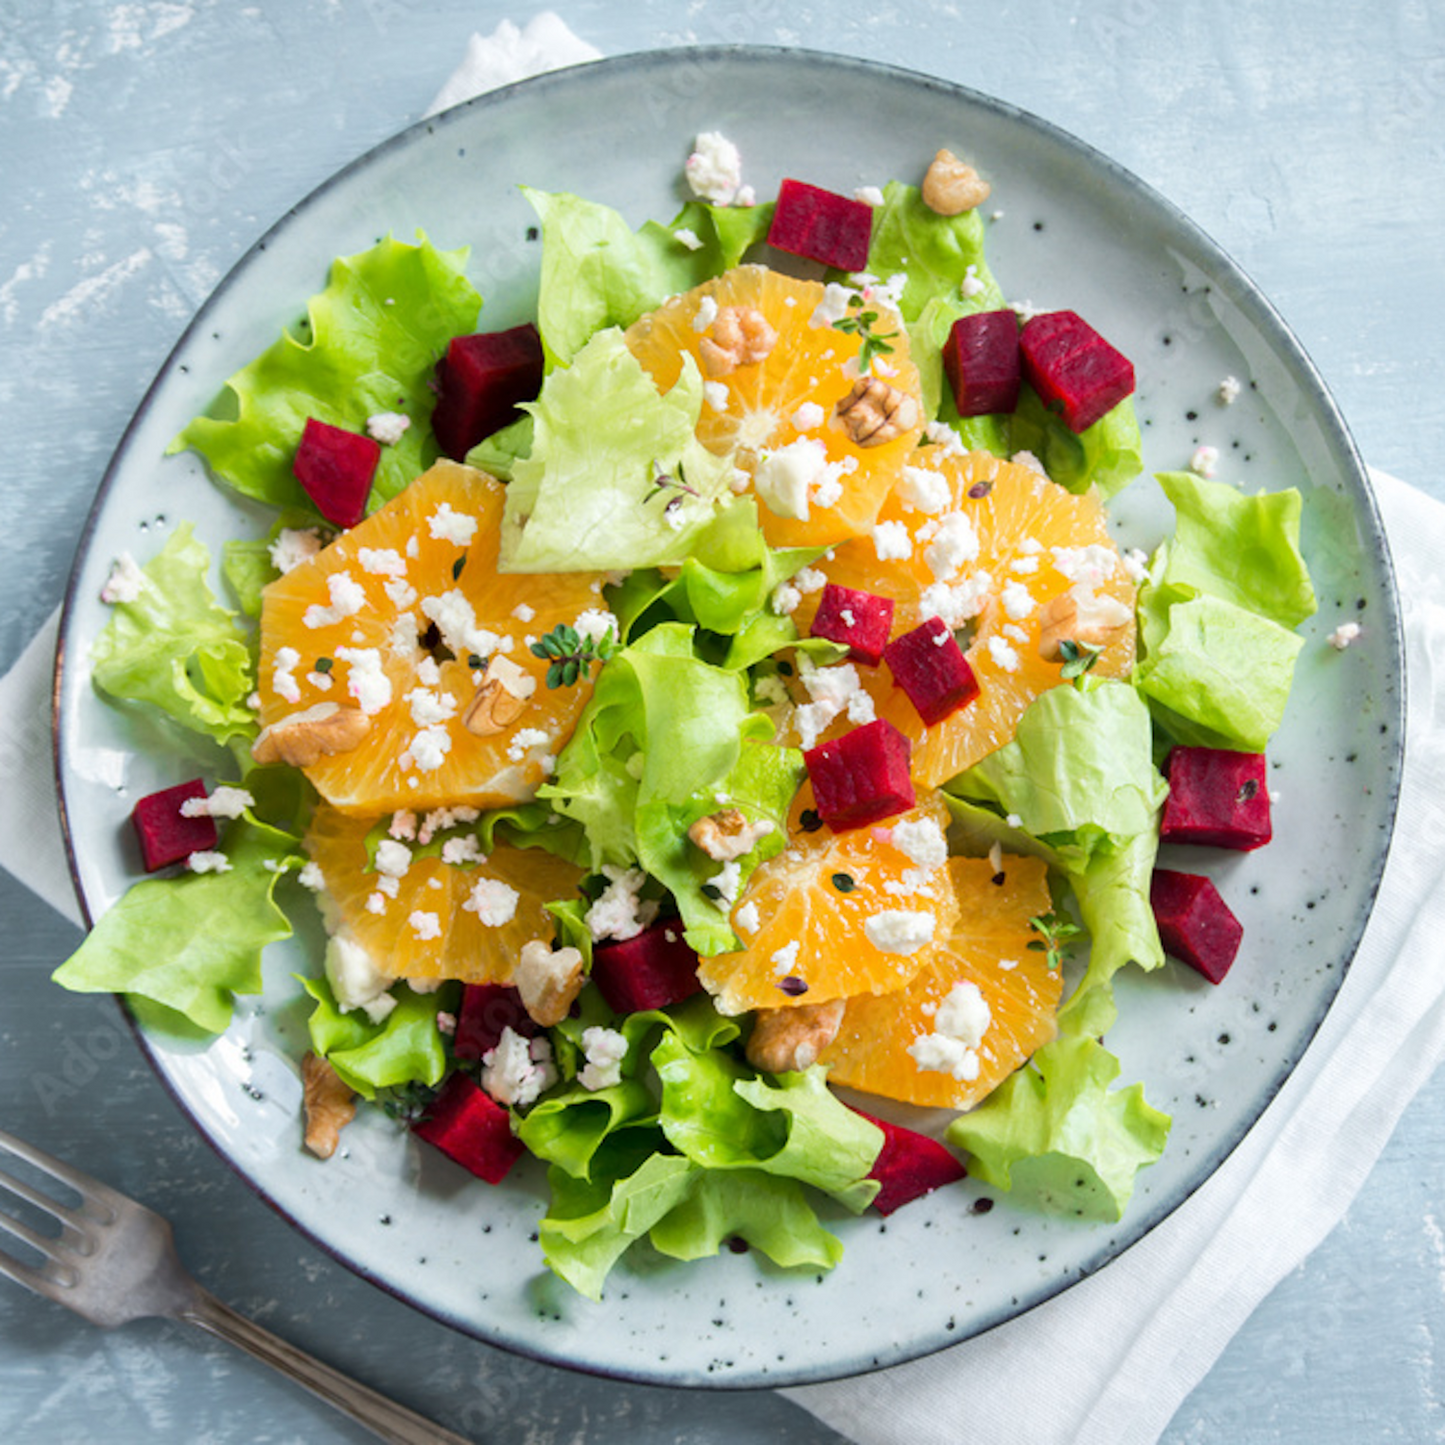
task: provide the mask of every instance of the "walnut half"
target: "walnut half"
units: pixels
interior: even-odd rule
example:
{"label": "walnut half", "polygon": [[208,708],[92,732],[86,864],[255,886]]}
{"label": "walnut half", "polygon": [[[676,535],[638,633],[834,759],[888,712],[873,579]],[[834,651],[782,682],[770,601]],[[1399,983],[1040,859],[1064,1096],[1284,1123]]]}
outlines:
{"label": "walnut half", "polygon": [[915,396],[876,377],[869,376],[860,379],[835,408],[835,413],[852,441],[860,447],[870,447],[884,444],[917,427],[920,422],[919,407]]}
{"label": "walnut half", "polygon": [[305,1115],[304,1146],[318,1158],[329,1159],[338,1145],[340,1130],[353,1119],[356,1113],[353,1092],[339,1077],[330,1062],[308,1051],[302,1061],[303,1098]]}
{"label": "walnut half", "polygon": [[578,949],[569,946],[554,950],[540,940],[532,940],[523,946],[512,979],[530,1018],[541,1027],[553,1027],[567,1016],[582,987],[584,980],[582,955]]}
{"label": "walnut half", "polygon": [[311,766],[324,757],[351,751],[358,746],[370,730],[371,718],[358,708],[325,701],[299,712],[289,715],[262,729],[252,748],[253,760],[260,765],[281,762],[299,768]]}
{"label": "walnut half", "polygon": [[1041,658],[1050,662],[1060,660],[1062,643],[1067,641],[1102,649],[1121,638],[1133,624],[1133,612],[1110,595],[1097,595],[1086,585],[1077,583],[1071,588],[1040,607],[1038,615],[1040,630],[1038,651]]}
{"label": "walnut half", "polygon": [[716,861],[725,862],[734,860],[750,852],[760,838],[772,832],[775,827],[770,820],[750,821],[740,809],[729,808],[699,819],[689,827],[688,838],[706,855]]}
{"label": "walnut half", "polygon": [[755,364],[765,359],[772,351],[777,339],[776,333],[761,311],[751,307],[723,307],[718,312],[708,334],[698,342],[698,352],[702,367],[707,376],[714,379],[727,375],[741,366]]}
{"label": "walnut half", "polygon": [[815,1063],[820,1053],[837,1037],[847,1001],[836,999],[825,1003],[758,1011],[745,1051],[747,1059],[754,1067],[775,1073],[805,1070]]}
{"label": "walnut half", "polygon": [[537,679],[500,654],[494,654],[483,669],[477,691],[463,713],[462,722],[467,731],[477,736],[491,736],[501,732],[519,718],[537,687]]}

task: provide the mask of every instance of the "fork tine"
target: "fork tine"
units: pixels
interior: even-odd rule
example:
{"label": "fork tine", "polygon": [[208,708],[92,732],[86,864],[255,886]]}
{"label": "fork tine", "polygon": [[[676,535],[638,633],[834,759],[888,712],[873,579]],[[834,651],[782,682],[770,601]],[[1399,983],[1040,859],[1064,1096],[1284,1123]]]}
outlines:
{"label": "fork tine", "polygon": [[0,1249],[0,1276],[6,1277],[38,1294],[50,1297],[54,1296],[56,1283],[39,1270],[19,1262]]}
{"label": "fork tine", "polygon": [[[23,1181],[0,1170],[0,1203],[4,1203],[5,1195],[12,1195],[65,1224],[77,1223],[80,1218],[78,1211],[60,1203],[52,1197],[34,1188]],[[0,1228],[9,1217],[0,1209]]]}
{"label": "fork tine", "polygon": [[[124,1197],[84,1173],[5,1131],[0,1129],[0,1148],[71,1188],[82,1197],[83,1206],[101,1206],[113,1218],[117,1211],[117,1205]],[[20,1181],[7,1178],[4,1185],[25,1197],[33,1204],[63,1219],[72,1216],[75,1212],[20,1185]]]}
{"label": "fork tine", "polygon": [[[73,1248],[78,1237],[73,1230],[67,1230],[65,1234],[59,1237],[46,1236],[33,1229],[20,1220],[0,1210],[0,1230],[23,1242],[47,1259],[52,1267],[61,1267],[66,1273],[73,1274],[73,1270],[63,1264],[62,1249]],[[0,1263],[11,1259],[0,1249]],[[16,1261],[12,1261],[19,1268],[27,1268]]]}

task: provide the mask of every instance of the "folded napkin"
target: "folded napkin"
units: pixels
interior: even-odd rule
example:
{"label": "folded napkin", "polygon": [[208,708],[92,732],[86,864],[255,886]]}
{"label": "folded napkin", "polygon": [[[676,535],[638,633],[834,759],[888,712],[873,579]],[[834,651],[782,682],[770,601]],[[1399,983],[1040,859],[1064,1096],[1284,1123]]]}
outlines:
{"label": "folded napkin", "polygon": [[[1208,1184],[1146,1238],[1100,1272],[1017,1320],[927,1359],[856,1379],[784,1392],[840,1432],[868,1445],[954,1445],[964,1418],[975,1438],[1083,1445],[1149,1445],[1255,1306],[1337,1224],[1380,1153],[1403,1110],[1445,1054],[1445,964],[1436,943],[1445,927],[1445,581],[1435,569],[1445,547],[1445,507],[1385,474],[1372,477],[1393,548],[1404,608],[1409,691],[1405,772],[1395,847],[1362,946],[1320,1031],[1275,1102]],[[47,737],[54,618],[0,682],[0,758],[7,764],[8,784],[0,794],[0,864],[69,918],[80,920],[65,874]],[[439,93],[434,109],[532,73],[598,56],[548,12],[520,30],[506,22],[489,38],[473,37],[464,62]]]}

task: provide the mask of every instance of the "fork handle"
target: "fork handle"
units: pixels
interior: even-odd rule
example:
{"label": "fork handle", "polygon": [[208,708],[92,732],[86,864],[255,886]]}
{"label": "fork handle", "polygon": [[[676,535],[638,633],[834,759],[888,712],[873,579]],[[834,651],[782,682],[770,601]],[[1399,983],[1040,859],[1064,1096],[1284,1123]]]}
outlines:
{"label": "fork handle", "polygon": [[195,1299],[178,1314],[184,1321],[230,1343],[271,1366],[391,1445],[471,1445],[464,1437],[443,1428],[283,1340],[197,1287]]}

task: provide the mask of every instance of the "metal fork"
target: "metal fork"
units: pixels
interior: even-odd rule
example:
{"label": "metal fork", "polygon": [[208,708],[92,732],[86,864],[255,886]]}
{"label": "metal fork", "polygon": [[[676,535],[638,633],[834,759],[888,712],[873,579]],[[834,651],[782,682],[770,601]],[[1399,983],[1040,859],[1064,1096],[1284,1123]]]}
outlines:
{"label": "metal fork", "polygon": [[44,1257],[44,1265],[27,1264],[0,1249],[0,1273],[107,1329],[146,1316],[182,1320],[231,1343],[267,1363],[384,1440],[397,1445],[468,1445],[464,1438],[438,1426],[292,1346],[221,1303],[189,1277],[176,1252],[170,1222],[135,1201],[7,1133],[0,1131],[0,1164],[8,1153],[80,1195],[79,1207],[66,1206],[0,1169],[0,1202],[6,1192],[49,1215],[61,1225],[58,1237],[42,1233],[0,1208],[0,1229]]}

